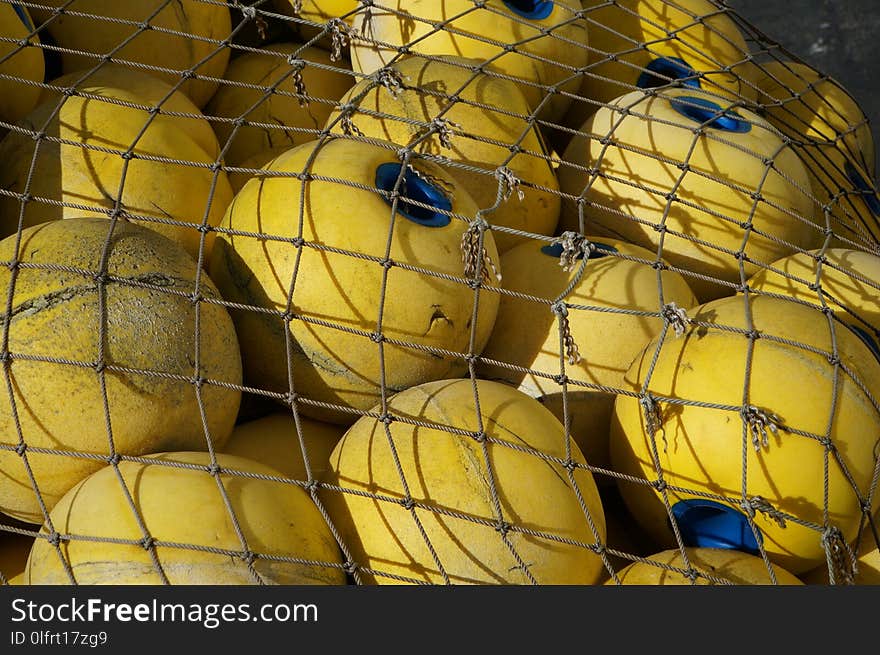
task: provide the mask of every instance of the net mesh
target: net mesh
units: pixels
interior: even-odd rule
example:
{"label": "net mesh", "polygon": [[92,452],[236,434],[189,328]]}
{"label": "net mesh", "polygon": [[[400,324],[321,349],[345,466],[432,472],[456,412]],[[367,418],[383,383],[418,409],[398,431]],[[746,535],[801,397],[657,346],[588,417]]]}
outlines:
{"label": "net mesh", "polygon": [[846,90],[717,0],[461,0],[51,1],[0,2],[0,247],[6,298],[0,354],[6,391],[0,407],[0,580],[24,583],[452,584],[857,583],[876,581],[880,414],[880,228],[871,125]]}

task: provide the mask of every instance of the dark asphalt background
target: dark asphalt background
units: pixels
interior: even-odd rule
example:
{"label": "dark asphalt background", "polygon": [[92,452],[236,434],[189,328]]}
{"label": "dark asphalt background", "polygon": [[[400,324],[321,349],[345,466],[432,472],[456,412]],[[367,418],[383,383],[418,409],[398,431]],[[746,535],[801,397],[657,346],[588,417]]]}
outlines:
{"label": "dark asphalt background", "polygon": [[880,145],[880,0],[727,0],[726,4],[765,35],[813,67],[833,77],[851,93],[870,120],[875,141]]}

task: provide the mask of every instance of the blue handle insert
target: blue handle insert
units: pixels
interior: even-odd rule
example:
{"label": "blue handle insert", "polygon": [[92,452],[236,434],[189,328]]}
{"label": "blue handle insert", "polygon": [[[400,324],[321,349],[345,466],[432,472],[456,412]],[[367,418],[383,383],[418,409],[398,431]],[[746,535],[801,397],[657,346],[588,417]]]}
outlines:
{"label": "blue handle insert", "polygon": [[701,89],[700,80],[695,77],[697,73],[682,59],[675,57],[661,57],[653,60],[646,66],[646,70],[642,72],[637,81],[636,85],[643,89],[660,87],[669,84],[674,80],[683,80],[682,85],[690,88]]}
{"label": "blue handle insert", "polygon": [[670,100],[672,107],[680,114],[701,125],[705,124],[712,128],[730,132],[743,133],[749,132],[752,128],[752,124],[731,110],[725,111],[716,103],[705,98],[690,96],[680,96]]}
{"label": "blue handle insert", "polygon": [[684,545],[688,547],[723,548],[741,551],[756,555],[760,554],[759,545],[745,515],[727,505],[706,499],[689,499],[677,502],[671,509],[679,529]]}
{"label": "blue handle insert", "polygon": [[504,5],[513,12],[524,18],[531,20],[542,20],[548,18],[554,10],[554,2],[550,0],[503,0]]}
{"label": "blue handle insert", "polygon": [[[411,221],[427,227],[444,227],[451,222],[450,216],[440,212],[451,212],[452,204],[450,200],[441,189],[416,174],[411,169],[407,168],[401,181],[397,209],[398,213]],[[379,165],[376,170],[376,187],[384,191],[393,192],[401,175],[402,164],[389,162]],[[439,211],[413,204],[408,201],[415,201],[434,208]],[[387,204],[392,205],[391,198],[383,196]]]}

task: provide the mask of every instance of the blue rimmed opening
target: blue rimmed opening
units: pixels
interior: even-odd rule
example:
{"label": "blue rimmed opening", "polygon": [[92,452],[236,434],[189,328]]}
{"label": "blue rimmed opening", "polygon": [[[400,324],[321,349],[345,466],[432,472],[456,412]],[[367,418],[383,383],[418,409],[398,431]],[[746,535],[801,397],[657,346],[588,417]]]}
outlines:
{"label": "blue rimmed opening", "polygon": [[682,59],[675,57],[661,57],[653,60],[646,66],[646,70],[642,72],[637,81],[636,85],[643,89],[660,87],[669,84],[674,80],[682,80],[682,85],[690,88],[701,89],[700,81],[695,77],[697,73]]}
{"label": "blue rimmed opening", "polygon": [[880,199],[878,199],[875,190],[848,160],[844,166],[845,173],[850,182],[861,194],[867,206],[874,216],[880,217]]}
{"label": "blue rimmed opening", "polygon": [[[619,251],[613,246],[596,242],[592,242],[594,248],[589,255],[589,259],[597,259]],[[561,257],[563,252],[562,244],[558,243],[545,245],[541,248],[541,252],[546,255],[553,257],[557,259]],[[578,253],[575,259],[582,259],[583,253]]]}
{"label": "blue rimmed opening", "polygon": [[670,101],[673,108],[680,114],[701,125],[705,124],[709,127],[729,132],[744,133],[749,132],[752,128],[752,124],[731,110],[725,111],[716,103],[705,98],[690,96],[681,96],[674,98]]}
{"label": "blue rimmed opening", "polygon": [[880,346],[874,338],[865,330],[859,326],[851,324],[846,324],[849,329],[855,333],[865,344],[871,351],[876,359],[880,362]]}
{"label": "blue rimmed opening", "polygon": [[685,547],[721,548],[737,550],[757,555],[760,553],[758,543],[745,515],[729,506],[706,499],[691,499],[678,502],[671,507]]}
{"label": "blue rimmed opening", "polygon": [[504,5],[513,12],[524,18],[531,20],[542,20],[548,18],[554,10],[554,2],[550,0],[503,0]]}
{"label": "blue rimmed opening", "polygon": [[[441,212],[452,212],[452,203],[440,188],[419,176],[408,168],[404,173],[399,189],[400,194],[397,207],[398,213],[413,222],[429,227],[444,227],[451,222],[450,216]],[[400,179],[402,164],[389,162],[379,165],[376,170],[376,187],[389,193],[394,191]],[[384,196],[385,200],[390,206],[392,202],[390,197]],[[410,201],[419,202],[427,207],[419,206]]]}

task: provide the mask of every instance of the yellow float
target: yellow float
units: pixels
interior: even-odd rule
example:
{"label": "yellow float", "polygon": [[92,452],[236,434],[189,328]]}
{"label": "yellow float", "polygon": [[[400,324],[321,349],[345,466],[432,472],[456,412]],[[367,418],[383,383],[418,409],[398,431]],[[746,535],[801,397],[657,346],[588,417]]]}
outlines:
{"label": "yellow float", "polygon": [[35,84],[26,84],[24,80],[42,84],[45,73],[45,62],[39,35],[29,36],[36,31],[28,10],[20,4],[0,3],[0,37],[17,40],[28,39],[29,45],[23,47],[11,41],[0,41],[0,73],[22,79],[22,82],[6,79],[0,79],[0,121],[14,123],[26,116],[36,106],[40,93],[40,87]]}
{"label": "yellow float", "polygon": [[540,118],[553,121],[562,117],[570,103],[571,94],[576,93],[580,82],[577,71],[588,63],[588,35],[585,22],[576,18],[574,3],[555,2],[548,0],[489,0],[477,6],[469,0],[393,0],[360,12],[355,16],[351,47],[352,67],[357,72],[373,74],[394,61],[403,46],[408,47],[408,52],[436,57],[453,56],[477,59],[497,72],[514,78],[524,94],[530,107]]}
{"label": "yellow float", "polygon": [[256,173],[229,170],[227,172],[230,185],[236,195],[251,178],[262,176],[264,171],[269,163],[277,156],[290,149],[288,146],[277,146],[252,155],[233,168],[247,169],[257,171]]}
{"label": "yellow float", "polygon": [[[843,580],[840,572],[835,572],[835,584],[876,585],[880,585],[880,548],[867,527],[862,536],[861,546],[856,553],[856,568],[851,580]],[[802,578],[806,584],[819,585],[830,585],[830,578],[827,562],[812,571],[805,574]]]}
{"label": "yellow float", "polygon": [[[216,142],[187,122],[159,116],[152,122],[150,111],[122,105],[111,100],[138,99],[137,90],[143,86],[136,75],[131,91],[122,79],[112,87],[105,75],[98,74],[95,81],[77,85],[84,95],[67,97],[58,113],[56,100],[47,100],[19,124],[30,132],[10,132],[0,143],[0,188],[34,197],[24,205],[23,227],[58,219],[84,215],[109,216],[118,203],[128,217],[180,243],[195,257],[199,256],[203,234],[199,226],[217,226],[233,195],[225,172],[213,169],[217,156],[203,150],[202,143],[216,148]],[[17,197],[1,196],[0,201],[0,237],[12,234],[18,230],[23,203]],[[204,233],[205,257],[209,252],[215,234]],[[37,141],[32,137],[46,126],[46,139]],[[126,163],[126,152],[133,154]]]}
{"label": "yellow float", "polygon": [[[671,549],[649,556],[646,562],[634,562],[617,572],[617,580],[608,580],[605,585],[716,585],[721,584],[744,585],[804,585],[802,581],[784,569],[771,563],[773,578],[765,561],[758,556],[730,549],[714,548],[685,548],[687,562],[679,549]],[[688,574],[691,569],[695,577],[691,578]]]}
{"label": "yellow float", "polygon": [[[524,243],[502,255],[503,288],[519,295],[502,295],[495,327],[481,357],[533,371],[529,373],[489,364],[482,368],[483,375],[509,383],[548,406],[560,421],[564,421],[563,388],[558,379],[563,366],[568,381],[565,391],[571,434],[591,465],[610,469],[607,438],[615,390],[623,388],[624,375],[633,359],[664,326],[663,308],[687,310],[698,303],[681,274],[652,267],[657,258],[645,249],[618,241],[591,238],[587,261],[583,262],[583,251],[569,263],[569,271],[560,266],[562,244]],[[560,333],[560,321],[579,351],[572,361]],[[563,301],[567,307],[565,319],[559,317],[553,304]],[[601,485],[609,479],[600,475],[596,480]]]}
{"label": "yellow float", "polygon": [[[197,77],[183,81],[179,88],[199,107],[203,107],[217,88],[218,83],[211,78],[222,78],[230,59],[230,49],[220,43],[230,37],[232,26],[231,10],[221,3],[212,3],[195,0],[178,0],[172,4],[164,0],[144,0],[136,2],[122,2],[111,0],[45,0],[38,4],[54,9],[32,9],[32,16],[38,24],[49,23],[45,28],[60,48],[63,73],[97,66],[103,54],[111,54],[114,60],[130,68],[129,62],[147,66],[166,81],[176,85],[188,70],[193,70]],[[70,13],[55,14],[55,10],[62,8],[71,12],[86,14],[81,16]],[[139,26],[145,20],[155,29],[143,29]]]}
{"label": "yellow float", "polygon": [[558,175],[564,198],[559,228],[617,238],[657,251],[662,242],[662,257],[672,265],[708,278],[687,276],[688,283],[702,302],[733,293],[734,285],[744,282],[738,253],[743,251],[750,261],[741,261],[746,279],[764,265],[814,241],[820,229],[810,221],[813,211],[808,173],[795,152],[784,144],[772,126],[753,112],[738,108],[696,89],[668,89],[649,96],[638,90],[597,111],[583,126],[584,135],[575,137],[565,151]]}
{"label": "yellow float", "polygon": [[[448,57],[443,62],[407,55],[388,66],[401,81],[401,87],[392,93],[375,80],[365,79],[356,84],[340,101],[340,107],[352,106],[350,112],[333,111],[327,122],[327,128],[336,133],[350,132],[364,137],[386,140],[421,153],[445,157],[470,167],[466,169],[449,165],[448,170],[475,200],[489,223],[534,234],[549,235],[556,229],[560,205],[559,186],[539,131],[525,120],[530,112],[525,98],[514,82],[479,71],[480,61]],[[493,234],[500,252],[504,252],[524,238],[496,230]],[[496,171],[505,167],[519,183],[513,189]],[[510,149],[514,146],[521,148],[517,153]]]}
{"label": "yellow float", "polygon": [[[265,150],[281,147],[291,147],[316,139],[340,97],[354,84],[355,80],[346,70],[347,65],[333,62],[326,51],[293,43],[275,43],[256,50],[248,51],[233,59],[226,72],[223,83],[205,107],[205,113],[218,120],[211,121],[221,145],[225,147],[224,160],[229,166],[236,166]],[[242,125],[236,131],[233,121],[240,118],[255,125]],[[302,62],[298,74],[289,57]],[[273,93],[265,98],[266,89],[272,89]]]}
{"label": "yellow float", "polygon": [[749,287],[757,291],[785,296],[821,307],[828,306],[839,319],[851,327],[880,355],[880,350],[876,344],[880,323],[880,256],[866,252],[839,248],[832,248],[825,251],[810,251],[789,256],[772,263],[770,267],[755,274],[749,281]]}
{"label": "yellow float", "polygon": [[806,165],[809,174],[812,193],[813,221],[822,228],[813,241],[813,248],[821,247],[830,235],[829,245],[834,247],[876,250],[880,244],[880,198],[875,184],[862,166],[852,161],[836,144],[818,144],[810,142],[793,146]]}
{"label": "yellow float", "polygon": [[[171,452],[151,455],[146,462],[121,461],[117,472],[107,465],[79,483],[56,505],[50,515],[54,528],[70,538],[61,540],[58,549],[41,537],[33,547],[25,572],[25,584],[37,585],[85,584],[90,585],[222,585],[283,584],[290,585],[345,584],[340,551],[322,515],[305,490],[296,485],[244,475],[282,477],[275,469],[241,457],[218,453],[216,461],[221,470],[216,478],[209,471],[211,457],[204,452]],[[145,538],[155,542],[152,548],[144,548]],[[310,563],[287,561],[281,558],[304,560]],[[252,570],[246,555],[253,555]]]}
{"label": "yellow float", "polygon": [[[353,425],[334,449],[322,501],[357,564],[366,569],[359,572],[365,582],[377,584],[423,583],[486,584],[597,584],[604,570],[602,559],[589,546],[605,542],[605,520],[597,488],[576,445],[566,440],[561,423],[535,400],[504,384],[477,379],[478,409],[472,380],[438,380],[414,387],[392,397],[387,410],[396,419],[387,424],[365,415]],[[482,430],[487,440],[480,442],[471,435]],[[562,464],[570,459],[575,465],[570,472]],[[438,427],[414,426],[412,420]]]}
{"label": "yellow float", "polygon": [[593,109],[637,88],[651,88],[666,85],[678,79],[686,86],[729,97],[754,100],[755,96],[754,86],[743,75],[743,63],[749,59],[749,48],[742,32],[734,19],[710,0],[619,0],[611,4],[600,0],[582,0],[591,49],[588,69],[582,80],[579,95],[594,103],[574,103],[573,107],[581,107],[588,111],[570,127],[578,128]]}
{"label": "yellow float", "polygon": [[[190,297],[196,289],[196,263],[182,248],[152,231],[123,221],[113,226],[105,219],[73,218],[24,229],[18,250],[16,234],[0,242],[0,260],[29,262],[17,271],[13,282],[10,267],[0,267],[0,286],[12,290],[12,317],[1,317],[8,327],[10,360],[7,371],[13,394],[0,401],[0,440],[12,449],[26,443],[25,455],[43,503],[50,509],[65,492],[104,463],[93,456],[111,456],[111,442],[116,453],[138,455],[172,447],[193,450],[207,449],[208,443],[200,407],[215,447],[222,447],[232,430],[241,393],[218,384],[241,385],[241,366],[238,343],[232,322],[224,306],[204,302],[199,305],[200,354],[198,372],[195,367],[196,309]],[[44,517],[22,455],[9,448],[0,450],[0,512],[31,523],[41,523]],[[108,254],[102,317],[96,280],[105,246]],[[219,293],[203,272],[197,290],[206,298],[219,299]],[[191,379],[196,373],[206,379],[199,393]],[[100,351],[107,369],[99,376]],[[110,415],[108,423],[102,379]]]}
{"label": "yellow float", "polygon": [[[48,85],[55,88],[41,89],[40,104],[50,101],[54,104],[58,103],[64,88],[76,88],[84,94],[91,94],[113,101],[137,105],[146,112],[155,107],[159,107],[159,112],[154,120],[184,131],[212,159],[220,158],[220,146],[211,124],[204,116],[201,110],[183,93],[153,74],[108,62],[94,70],[90,69],[71,72],[49,81]],[[144,113],[144,123],[148,116]]]}
{"label": "yellow float", "polygon": [[[472,326],[475,292],[471,287],[481,268],[486,272],[484,286],[497,285],[498,255],[491,232],[485,232],[483,256],[475,250],[474,276],[467,275],[461,252],[462,240],[477,210],[473,201],[444,169],[419,159],[403,165],[391,149],[345,139],[333,139],[304,144],[275,157],[264,174],[247,182],[229,207],[218,238],[209,270],[225,299],[254,308],[232,311],[242,346],[246,377],[255,388],[286,394],[290,389],[285,313],[289,310],[293,391],[306,399],[332,404],[333,408],[301,403],[300,410],[316,419],[349,424],[380,400],[384,373],[385,388],[390,394],[422,382],[465,374],[472,329],[474,354],[482,350],[494,323],[498,302],[497,292],[481,290],[476,325]],[[395,213],[390,194],[401,189]],[[306,184],[294,176],[310,175]]]}
{"label": "yellow float", "polygon": [[[880,391],[880,365],[860,338],[813,308],[788,300],[754,295],[726,298],[707,303],[691,314],[692,325],[683,336],[668,336],[659,351],[655,340],[634,361],[626,377],[627,388],[644,396],[618,395],[612,420],[611,455],[614,470],[647,481],[642,483],[619,480],[620,491],[635,518],[662,544],[675,545],[670,516],[674,517],[686,546],[730,547],[755,554],[764,549],[771,561],[798,575],[826,560],[822,539],[854,540],[860,524],[862,499],[868,498],[876,462],[880,416],[873,400]],[[659,481],[659,465],[671,512],[666,509],[661,492],[646,483]],[[839,370],[828,360],[833,352],[842,362]],[[745,333],[753,328],[757,337],[752,346]],[[828,484],[826,525],[825,472],[826,453]],[[754,530],[748,521],[747,514],[754,514]]]}
{"label": "yellow float", "polygon": [[[328,469],[330,453],[345,431],[343,427],[313,420],[303,416],[295,420],[291,412],[277,412],[236,425],[222,452],[229,454],[244,457],[272,467],[291,479],[302,481],[320,478]],[[308,470],[306,466],[303,448],[308,458]]]}
{"label": "yellow float", "polygon": [[290,16],[317,23],[324,23],[336,18],[341,19],[348,23],[352,22],[355,13],[360,5],[359,0],[274,0],[274,5],[278,11]]}
{"label": "yellow float", "polygon": [[870,125],[866,116],[856,101],[839,82],[800,62],[774,60],[759,65],[756,83],[759,90],[757,100],[768,120],[782,132],[799,141],[807,140],[835,144],[851,159],[857,162],[873,177],[875,162],[875,148]]}
{"label": "yellow float", "polygon": [[[840,247],[876,248],[880,240],[880,201],[872,181],[875,165],[875,148],[872,133],[866,116],[854,98],[835,80],[823,75],[808,65],[789,61],[773,61],[755,67],[759,92],[758,101],[768,121],[793,140],[793,148],[799,154],[809,173],[814,221],[822,228],[828,227],[834,232],[830,244]],[[813,247],[821,247],[825,235],[818,232]]]}

